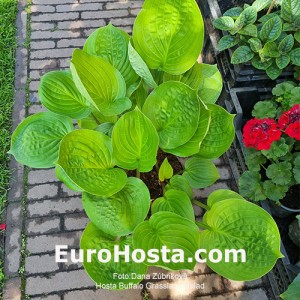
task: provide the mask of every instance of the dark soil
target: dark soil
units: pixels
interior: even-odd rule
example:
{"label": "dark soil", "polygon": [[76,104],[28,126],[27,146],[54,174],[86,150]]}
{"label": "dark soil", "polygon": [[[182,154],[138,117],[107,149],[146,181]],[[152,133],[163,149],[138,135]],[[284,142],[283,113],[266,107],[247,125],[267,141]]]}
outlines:
{"label": "dark soil", "polygon": [[289,189],[289,190],[284,199],[280,200],[280,203],[285,206],[292,209],[300,209],[300,184],[293,186]]}
{"label": "dark soil", "polygon": [[239,6],[242,7],[245,3],[250,4],[254,3],[253,2],[253,0],[248,0],[244,1],[240,0],[219,0],[216,2],[218,2],[220,9],[222,13],[222,14],[228,10],[228,9]]}
{"label": "dark soil", "polygon": [[[157,165],[153,167],[152,171],[147,173],[142,173],[140,174],[140,178],[147,186],[150,192],[151,199],[155,199],[163,196],[163,189],[164,183],[161,183],[158,178],[158,170],[165,158],[168,158],[169,163],[172,165],[175,174],[181,171],[182,170],[182,166],[180,162],[178,160],[176,156],[162,152],[160,149],[157,155]],[[136,177],[136,172],[137,171],[133,170],[127,172],[127,175],[132,177]]]}

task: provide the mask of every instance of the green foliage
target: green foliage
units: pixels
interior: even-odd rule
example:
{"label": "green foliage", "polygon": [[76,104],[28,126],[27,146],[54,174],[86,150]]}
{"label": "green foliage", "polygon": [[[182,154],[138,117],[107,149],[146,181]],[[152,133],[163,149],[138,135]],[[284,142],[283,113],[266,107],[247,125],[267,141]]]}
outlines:
{"label": "green foliage", "polygon": [[[200,234],[195,218],[192,204],[193,196],[192,188],[203,188],[212,184],[220,177],[212,160],[222,155],[231,146],[234,136],[233,116],[215,103],[222,90],[222,78],[216,66],[197,63],[203,41],[203,21],[195,0],[178,1],[172,0],[146,0],[134,24],[132,40],[128,34],[110,24],[95,31],[87,40],[83,50],[76,49],[73,53],[69,71],[54,71],[43,76],[39,90],[42,103],[51,111],[31,116],[21,123],[13,134],[11,152],[19,162],[32,167],[55,167],[57,177],[71,189],[82,193],[83,206],[90,221],[81,238],[80,246],[84,251],[84,267],[92,279],[99,284],[116,283],[115,289],[122,288],[120,283],[139,283],[141,278],[121,280],[113,278],[114,273],[145,274],[149,265],[161,266],[170,270],[193,269],[196,263],[194,259],[190,260],[200,245],[200,238],[207,250],[219,245],[216,239],[209,243],[208,238],[216,220],[222,230],[226,227],[226,220],[234,221],[229,227],[239,233],[247,220],[247,228],[256,228],[258,221],[254,218],[247,219],[248,214],[263,215],[265,234],[247,232],[248,239],[241,241],[240,248],[246,247],[251,257],[255,256],[267,246],[273,254],[266,259],[262,257],[255,272],[251,260],[243,274],[242,281],[261,277],[275,263],[279,242],[275,230],[260,208],[249,205],[237,194],[223,191],[213,195],[209,202],[212,211],[205,216],[204,227],[210,230]],[[125,262],[124,256],[119,262],[102,262],[93,254],[90,263],[87,258],[88,249],[116,251],[114,246],[120,246],[121,251],[128,247],[132,255],[134,250],[167,249],[180,249],[184,251],[184,261],[180,263],[166,263],[160,254],[158,262],[137,263],[133,261]],[[233,30],[244,30],[254,35],[253,24],[258,13],[249,6],[244,12],[231,11]],[[230,265],[231,272],[221,261],[213,266],[215,270],[231,279],[237,279],[240,272],[240,265]],[[188,158],[183,169],[179,171],[173,155]],[[241,208],[241,214],[231,213],[229,208]],[[155,192],[155,199],[151,199],[150,193]],[[229,231],[224,230],[224,236],[229,236]],[[215,213],[220,205],[220,215]],[[250,236],[254,246],[250,247]],[[160,187],[153,192],[153,186]]]}
{"label": "green foliage", "polygon": [[256,103],[252,112],[253,117],[255,117],[259,119],[268,118],[273,118],[276,116],[277,110],[277,105],[272,101],[261,101]]}
{"label": "green foliage", "polygon": [[296,299],[300,297],[300,274],[298,274],[291,284],[290,284],[288,288],[284,293],[280,295],[281,298],[285,300],[292,300]]}
{"label": "green foliage", "polygon": [[239,191],[243,197],[246,197],[254,201],[258,201],[265,200],[266,196],[264,192],[261,180],[261,176],[259,172],[257,171],[247,171],[242,174],[242,175],[239,180]]}
{"label": "green foliage", "polygon": [[274,80],[280,76],[283,70],[291,66],[300,66],[300,5],[298,0],[279,1],[276,5],[278,6],[274,12],[264,15],[257,20],[257,13],[270,7],[272,0],[256,0],[251,6],[247,5],[243,8],[237,7],[231,9],[225,12],[223,16],[214,20],[213,23],[214,27],[228,32],[228,34],[221,38],[218,43],[218,48],[220,52],[231,48],[235,49],[231,57],[231,64],[242,64],[250,61],[254,67],[261,70],[265,70],[267,75]]}

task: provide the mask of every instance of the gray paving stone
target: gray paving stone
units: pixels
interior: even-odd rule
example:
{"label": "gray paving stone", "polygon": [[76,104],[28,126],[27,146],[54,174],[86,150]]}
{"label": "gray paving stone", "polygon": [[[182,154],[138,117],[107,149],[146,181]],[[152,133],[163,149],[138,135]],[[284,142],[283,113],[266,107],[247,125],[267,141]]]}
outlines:
{"label": "gray paving stone", "polygon": [[31,71],[29,75],[29,78],[35,80],[40,79],[41,77],[45,72],[46,71],[40,70],[41,71],[35,70],[33,71]]}
{"label": "gray paving stone", "polygon": [[[51,5],[55,5],[57,4],[57,0],[32,0],[32,3],[38,5],[43,5],[47,4]],[[74,3],[75,4],[79,2],[76,0],[63,0],[66,4],[70,3],[70,4]]]}
{"label": "gray paving stone", "polygon": [[112,291],[102,289],[98,289],[95,291],[91,290],[75,291],[69,292],[64,295],[64,300],[80,300],[84,299],[89,300],[97,300],[101,299],[112,300],[142,300],[143,298],[141,295],[141,290],[136,289],[136,290],[130,289],[132,290]]}
{"label": "gray paving stone", "polygon": [[143,4],[143,1],[138,1],[139,0],[135,1],[127,1],[119,2],[121,1],[115,2],[117,1],[109,3],[106,4],[106,8],[107,10],[116,9],[132,8],[141,8]]}
{"label": "gray paving stone", "polygon": [[3,293],[3,299],[6,300],[21,300],[21,278],[19,277],[14,277],[16,278],[9,279],[9,280],[5,282]]}
{"label": "gray paving stone", "polygon": [[32,15],[31,18],[32,22],[46,22],[52,21],[71,20],[75,20],[79,18],[79,13],[77,12],[67,12],[65,13],[60,13],[44,14]]}
{"label": "gray paving stone", "polygon": [[45,234],[49,233],[58,232],[60,229],[60,218],[58,217],[46,217],[48,218],[42,217],[44,218],[40,218],[30,219],[26,220],[25,230],[27,235]]}
{"label": "gray paving stone", "polygon": [[64,221],[64,225],[66,230],[83,230],[89,222],[89,220],[85,215],[81,214],[79,215],[75,215],[65,216]]}
{"label": "gray paving stone", "polygon": [[137,16],[140,11],[140,9],[138,8],[133,8],[135,9],[130,9],[130,14],[134,16]]}
{"label": "gray paving stone", "polygon": [[33,200],[47,198],[53,198],[57,196],[58,192],[58,187],[57,185],[52,183],[53,184],[43,184],[31,187],[28,189],[27,198],[29,200]]}
{"label": "gray paving stone", "polygon": [[61,187],[62,191],[62,195],[65,197],[76,196],[81,196],[81,193],[79,192],[74,191],[69,189],[65,184],[62,184]]}
{"label": "gray paving stone", "polygon": [[28,183],[31,184],[38,184],[52,182],[57,182],[59,181],[56,176],[55,173],[55,169],[53,168],[44,170],[33,170],[29,172],[28,177]]}
{"label": "gray paving stone", "polygon": [[36,255],[30,256],[25,258],[25,270],[26,274],[50,273],[51,273],[59,270],[59,266],[57,262],[55,262],[55,255],[52,255],[46,254],[44,255],[40,255],[42,256]]}
{"label": "gray paving stone", "polygon": [[21,261],[21,241],[22,235],[21,231],[22,227],[22,219],[23,221],[22,213],[21,202],[14,203],[10,203],[7,208],[6,221],[7,228],[6,229],[5,252],[6,254],[4,266],[6,276],[13,276],[17,275],[20,267]]}
{"label": "gray paving stone", "polygon": [[32,5],[30,8],[31,12],[34,13],[38,12],[39,13],[44,13],[55,12],[55,7],[50,5]]}
{"label": "gray paving stone", "polygon": [[57,42],[57,46],[58,48],[73,47],[83,47],[84,44],[86,40],[84,39],[62,39],[58,41]]}
{"label": "gray paving stone", "polygon": [[74,49],[72,48],[62,48],[60,49],[48,49],[33,51],[31,51],[31,57],[34,59],[43,59],[61,57],[61,58],[66,57],[71,57]]}
{"label": "gray paving stone", "polygon": [[229,169],[229,167],[225,166],[221,166],[223,167],[219,167],[217,168],[220,175],[220,179],[223,180],[227,180],[231,178],[231,173]]}
{"label": "gray paving stone", "polygon": [[29,87],[31,91],[37,91],[40,83],[39,79],[38,81],[33,81],[33,79],[30,83]]}
{"label": "gray paving stone", "polygon": [[30,66],[29,64],[30,69],[53,69],[58,67],[58,63],[56,59],[51,59],[53,60],[47,59],[49,60],[30,60]]}
{"label": "gray paving stone", "polygon": [[89,3],[85,4],[67,4],[57,5],[56,7],[56,11],[59,12],[82,11],[94,11],[101,10],[103,6],[103,4],[99,3]]}
{"label": "gray paving stone", "polygon": [[94,19],[105,18],[110,19],[118,17],[124,17],[129,15],[129,14],[128,10],[116,10],[114,11],[103,11],[93,12],[95,11],[87,12],[82,12],[81,14],[81,18],[84,19]]}
{"label": "gray paving stone", "polygon": [[45,293],[45,294],[53,292],[64,291],[75,289],[79,287],[84,288],[88,288],[95,287],[95,283],[90,279],[84,270],[76,270],[74,271],[66,272],[62,272],[56,273],[52,275],[44,277],[45,276],[39,276],[27,277],[26,282],[26,294],[33,295],[37,295]]}
{"label": "gray paving stone", "polygon": [[52,295],[48,296],[43,296],[31,298],[29,299],[33,300],[61,300],[61,296],[59,295]]}
{"label": "gray paving stone", "polygon": [[38,104],[33,104],[35,105],[31,105],[28,111],[29,114],[32,115],[30,114],[35,114],[40,112],[44,112],[48,110],[42,105]]}
{"label": "gray paving stone", "polygon": [[75,29],[79,29],[84,28],[82,29],[89,28],[96,28],[101,27],[106,25],[105,21],[103,19],[99,19],[97,20],[88,20],[66,21],[58,22],[58,25],[57,25],[59,29],[70,29],[68,30]]}
{"label": "gray paving stone", "polygon": [[213,185],[204,189],[193,189],[193,193],[195,198],[206,198],[214,191],[220,189],[230,189],[226,182],[218,182]]}
{"label": "gray paving stone", "polygon": [[111,22],[113,25],[118,27],[122,25],[124,26],[125,25],[132,25],[135,19],[136,18],[114,18],[116,19],[112,19]]}
{"label": "gray paving stone", "polygon": [[32,237],[28,237],[27,240],[27,249],[30,253],[35,254],[48,252],[55,251],[55,246],[58,245],[67,245],[71,248],[74,247],[78,248],[79,247],[79,243],[82,232],[80,231],[76,231],[78,232],[71,232],[63,233],[48,235],[43,235]]}
{"label": "gray paving stone", "polygon": [[27,213],[28,217],[35,217],[51,215],[52,216],[56,214],[72,213],[77,212],[82,212],[83,210],[81,198],[77,197],[72,197],[74,198],[68,198],[48,200],[38,201],[33,201],[27,204]]}
{"label": "gray paving stone", "polygon": [[31,42],[30,46],[32,50],[49,49],[55,48],[55,42],[53,41],[36,41],[34,42],[35,41]]}
{"label": "gray paving stone", "polygon": [[31,23],[31,31],[36,31],[36,30],[40,31],[54,29],[55,25],[54,23],[37,22],[33,22],[35,23]]}
{"label": "gray paving stone", "polygon": [[240,290],[249,287],[253,287],[262,286],[263,284],[262,279],[258,279],[253,281],[245,281],[247,282],[241,281],[235,281],[224,278],[223,281],[226,288],[226,289],[231,290]]}
{"label": "gray paving stone", "polygon": [[15,157],[11,156],[10,164],[9,165],[11,171],[12,169],[11,177],[10,175],[9,189],[7,197],[8,202],[21,201],[21,200],[23,193],[24,187],[23,182],[24,166],[16,162]]}
{"label": "gray paving stone", "polygon": [[44,30],[42,35],[39,31],[33,31],[31,34],[31,39],[35,40],[48,39],[46,40],[53,39],[72,38],[79,37],[81,32],[73,30],[67,31],[60,30],[54,31],[48,31]]}

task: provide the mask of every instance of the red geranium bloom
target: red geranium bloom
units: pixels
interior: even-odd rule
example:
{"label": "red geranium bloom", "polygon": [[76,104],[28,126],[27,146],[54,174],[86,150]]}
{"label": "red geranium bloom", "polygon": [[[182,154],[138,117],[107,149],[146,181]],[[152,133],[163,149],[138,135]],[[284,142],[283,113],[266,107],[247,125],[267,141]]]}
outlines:
{"label": "red geranium bloom", "polygon": [[289,125],[295,122],[299,122],[300,120],[300,106],[299,104],[295,104],[291,109],[281,115],[278,122],[278,125],[280,129],[284,129],[285,128]]}
{"label": "red geranium bloom", "polygon": [[0,224],[0,230],[6,230],[6,224]]}
{"label": "red geranium bloom", "polygon": [[298,122],[295,122],[289,125],[285,131],[286,134],[293,138],[297,140],[300,140],[300,121],[296,121]]}
{"label": "red geranium bloom", "polygon": [[266,118],[264,119],[259,119],[255,118],[248,121],[244,127],[243,136],[246,147],[250,147],[254,148],[258,150],[269,150],[273,142],[280,139],[282,132],[278,128],[275,120]]}

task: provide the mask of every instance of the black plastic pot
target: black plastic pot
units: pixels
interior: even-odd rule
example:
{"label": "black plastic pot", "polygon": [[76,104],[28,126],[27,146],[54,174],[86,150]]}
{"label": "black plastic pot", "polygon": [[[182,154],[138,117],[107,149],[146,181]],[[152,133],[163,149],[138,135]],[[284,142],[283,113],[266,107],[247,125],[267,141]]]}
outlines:
{"label": "black plastic pot", "polygon": [[284,218],[289,216],[291,215],[295,215],[300,213],[300,209],[292,209],[281,204],[282,205],[278,205],[276,204],[272,201],[270,201],[270,207],[271,213],[272,215],[280,218]]}

